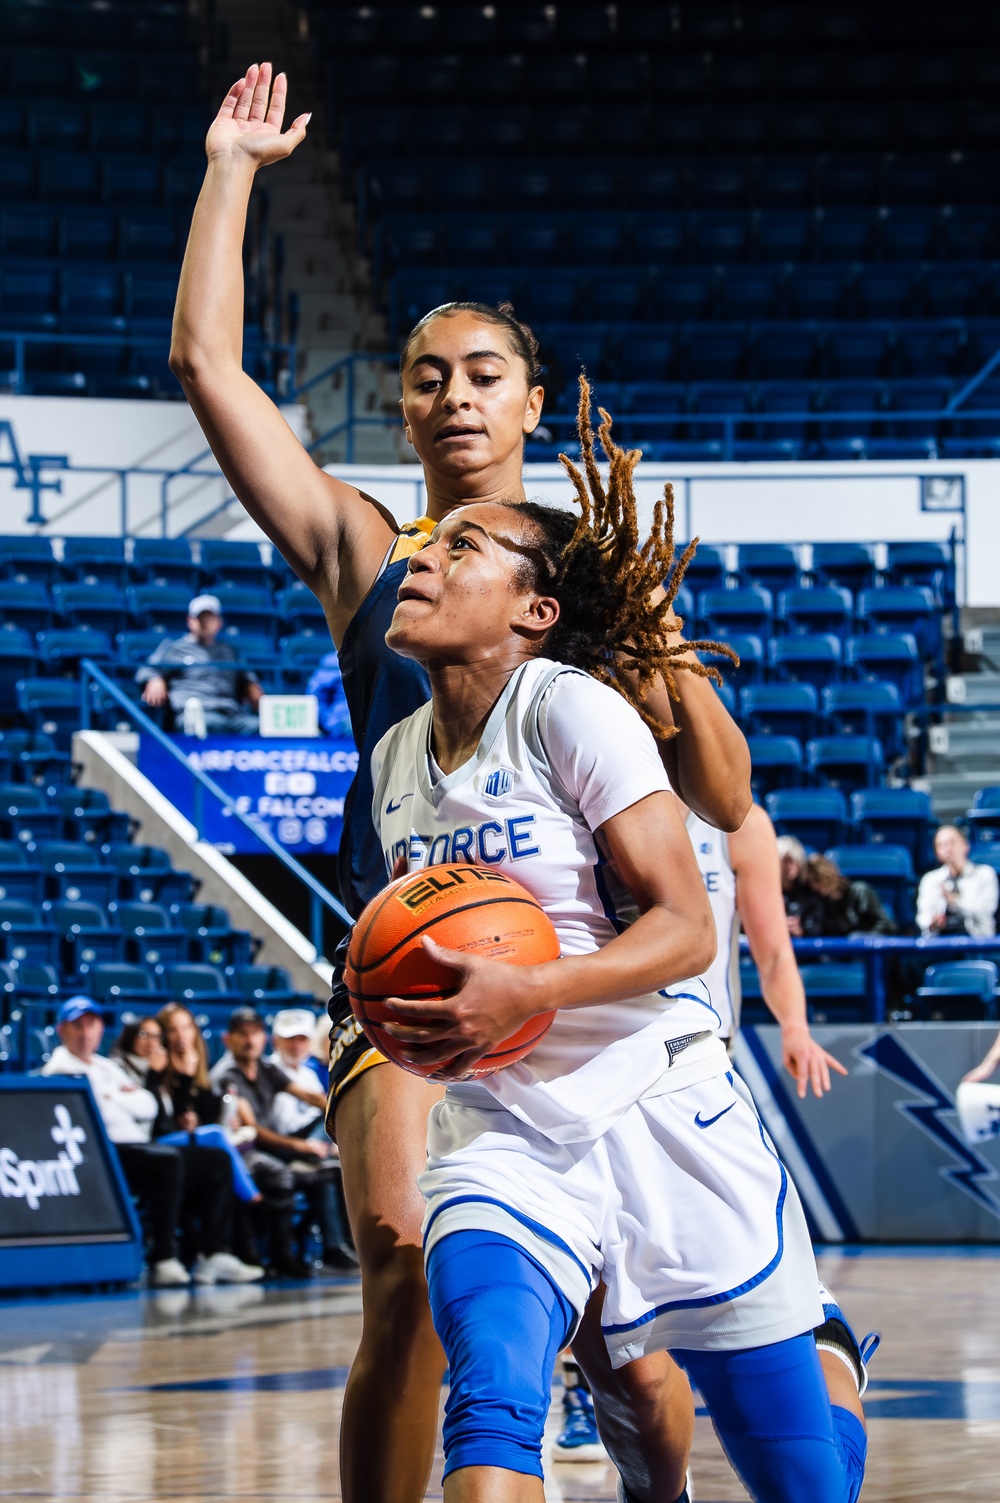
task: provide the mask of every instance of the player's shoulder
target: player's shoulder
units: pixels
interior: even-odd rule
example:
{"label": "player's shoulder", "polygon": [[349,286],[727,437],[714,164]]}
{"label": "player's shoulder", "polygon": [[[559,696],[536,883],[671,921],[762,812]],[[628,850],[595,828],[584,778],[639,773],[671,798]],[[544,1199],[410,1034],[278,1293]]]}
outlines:
{"label": "player's shoulder", "polygon": [[537,663],[543,666],[535,681],[535,692],[541,718],[548,724],[565,723],[574,724],[578,732],[593,724],[593,716],[617,725],[625,723],[643,726],[643,721],[638,712],[617,689],[581,669],[554,661],[539,659]]}
{"label": "player's shoulder", "polygon": [[388,557],[387,566],[407,558],[419,551],[426,545],[435,526],[433,519],[425,516],[401,526]]}

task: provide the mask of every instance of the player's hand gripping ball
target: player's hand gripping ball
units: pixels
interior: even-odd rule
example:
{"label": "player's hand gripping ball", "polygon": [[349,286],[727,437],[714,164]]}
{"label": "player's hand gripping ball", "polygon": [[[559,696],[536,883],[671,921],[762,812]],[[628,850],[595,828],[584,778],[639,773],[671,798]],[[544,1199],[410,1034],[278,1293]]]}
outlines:
{"label": "player's hand gripping ball", "polygon": [[[531,894],[518,883],[496,871],[467,864],[430,866],[395,879],[366,906],[353,929],[344,975],[354,1013],[373,1046],[411,1073],[429,1077],[444,1068],[440,1062],[422,1068],[413,1058],[412,1046],[402,1045],[382,1026],[394,1017],[384,1003],[388,997],[431,1000],[455,993],[455,972],[432,958],[421,945],[426,934],[445,948],[515,965],[532,965],[558,959],[561,947],[554,926]],[[483,1077],[523,1059],[548,1031],[555,1013],[537,1014],[481,1058],[465,1078]]]}

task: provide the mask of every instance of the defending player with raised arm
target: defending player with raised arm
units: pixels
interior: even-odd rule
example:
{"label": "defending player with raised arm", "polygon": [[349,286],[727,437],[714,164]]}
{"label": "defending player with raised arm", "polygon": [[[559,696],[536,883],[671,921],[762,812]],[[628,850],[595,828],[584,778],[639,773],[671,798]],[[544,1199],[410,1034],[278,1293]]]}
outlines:
{"label": "defending player with raised arm", "polygon": [[[432,1312],[450,1362],[445,1427],[445,1503],[541,1503],[541,1444],[555,1355],[577,1327],[601,1278],[600,1326],[608,1357],[616,1370],[669,1351],[698,1385],[732,1464],[757,1503],[855,1503],[864,1474],[863,1352],[820,1289],[802,1208],[745,1089],[730,1071],[717,1010],[701,977],[715,952],[715,935],[706,893],[647,726],[641,674],[658,671],[668,683],[677,660],[665,633],[666,602],[652,606],[643,576],[669,553],[669,509],[658,508],[650,537],[637,548],[632,473],[640,455],[617,450],[604,412],[600,437],[611,468],[605,493],[583,430],[588,482],[575,474],[582,516],[530,504],[471,504],[444,520],[409,564],[386,641],[428,668],[433,700],[389,731],[375,749],[373,806],[389,871],[401,856],[411,870],[443,858],[472,860],[479,830],[503,831],[495,810],[499,781],[506,827],[525,833],[490,847],[489,862],[530,890],[557,928],[563,958],[520,968],[422,942],[455,976],[455,989],[436,999],[385,999],[404,1058],[450,1082],[429,1123],[424,1240]],[[534,1016],[556,1010],[555,1020],[527,1058],[480,1081],[468,1075],[482,1056]],[[648,1466],[641,1479],[625,1479],[626,1498],[688,1503],[682,1473]]]}
{"label": "defending player with raised arm", "polygon": [[[397,525],[377,500],[319,470],[266,394],[242,369],[243,303],[242,248],[249,197],[258,169],[287,157],[303,141],[310,116],[299,116],[282,132],[288,80],[267,63],[252,66],[231,88],[207,134],[207,174],[197,202],[181,273],[171,343],[171,365],[237,497],[323,604],[337,648],[398,535]],[[462,305],[447,305],[420,322],[407,341],[401,362],[403,416],[407,434],[424,467],[430,520],[436,521],[472,499],[523,498],[523,440],[538,426],[543,400],[535,347],[511,347],[516,321],[482,307],[493,327]],[[683,681],[674,705],[651,701],[661,724],[689,730],[664,750],[672,780],[689,805],[721,828],[737,829],[749,806],[749,760],[744,739],[711,688],[692,679]]]}
{"label": "defending player with raised arm", "polygon": [[[523,499],[523,440],[538,424],[543,396],[534,337],[509,311],[475,304],[445,306],[421,321],[405,343],[400,370],[404,424],[424,470],[428,515],[401,530],[377,500],[319,470],[270,400],[242,369],[243,289],[242,247],[248,203],[257,170],[288,156],[303,139],[309,118],[300,116],[283,132],[287,80],[264,63],[233,85],[207,135],[207,172],[193,218],[174,318],[171,364],[235,493],[322,603],[338,650],[362,768],[349,795],[339,857],[341,897],[356,914],[383,879],[382,856],[369,814],[371,751],[385,730],[426,701],[430,689],[423,666],[392,653],[383,641],[408,556],[423,546],[434,523],[468,500]],[[414,1182],[424,1163],[427,1115],[441,1088],[388,1068],[357,1031],[345,996],[332,1001],[331,1098],[328,1119],[340,1147],[344,1189],[362,1270],[363,1331],[345,1392],[341,1440],[342,1486],[346,1503],[420,1503],[433,1463],[443,1356],[430,1321],[420,1242],[422,1202]],[[713,824],[736,829],[750,804],[749,759],[744,739],[709,683],[690,673],[677,675],[678,701],[657,708],[664,726],[675,724],[685,732],[662,746],[672,785]],[[676,1444],[683,1454],[691,1433],[690,1393],[684,1392]],[[666,1433],[658,1409],[651,1419],[657,1447]]]}

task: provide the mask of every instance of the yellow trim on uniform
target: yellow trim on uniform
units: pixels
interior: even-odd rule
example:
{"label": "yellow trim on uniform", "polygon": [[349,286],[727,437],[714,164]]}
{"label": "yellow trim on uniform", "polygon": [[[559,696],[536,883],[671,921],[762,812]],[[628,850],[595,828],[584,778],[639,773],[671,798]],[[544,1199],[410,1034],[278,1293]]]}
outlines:
{"label": "yellow trim on uniform", "polygon": [[361,1058],[344,1078],[339,1083],[336,1093],[338,1098],[349,1084],[372,1067],[389,1063],[388,1058],[372,1046]]}
{"label": "yellow trim on uniform", "polygon": [[435,521],[426,515],[402,527],[389,556],[388,563],[391,564],[408,557],[419,551],[427,542],[436,525]]}

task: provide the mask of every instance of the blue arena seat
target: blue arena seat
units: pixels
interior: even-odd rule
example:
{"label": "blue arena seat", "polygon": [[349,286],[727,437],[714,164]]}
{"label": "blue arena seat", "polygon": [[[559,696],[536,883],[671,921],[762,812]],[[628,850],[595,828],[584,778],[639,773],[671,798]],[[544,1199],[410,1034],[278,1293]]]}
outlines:
{"label": "blue arena seat", "polygon": [[58,679],[33,678],[19,681],[16,687],[17,708],[28,718],[30,724],[53,738],[58,749],[65,752],[69,751],[73,732],[80,727],[80,685],[74,681]]}
{"label": "blue arena seat", "polygon": [[699,618],[705,622],[709,634],[724,639],[727,633],[766,635],[770,633],[773,616],[773,599],[770,591],[755,586],[725,590],[706,590],[699,595],[698,606]]}
{"label": "blue arena seat", "polygon": [[811,588],[794,588],[783,590],[778,599],[776,618],[791,632],[833,634],[843,640],[849,634],[853,613],[853,602],[850,591],[834,586],[815,586]]}
{"label": "blue arena seat", "polygon": [[823,714],[830,732],[836,734],[857,734],[878,737],[889,759],[899,755],[905,750],[904,708],[895,684],[870,681],[859,683],[832,685],[823,691]]}
{"label": "blue arena seat", "polygon": [[772,639],[768,645],[771,675],[777,680],[811,683],[819,689],[839,681],[841,676],[842,651],[839,639],[831,634],[803,633]]}
{"label": "blue arena seat", "polygon": [[225,967],[249,964],[257,947],[248,931],[234,929],[228,911],[220,905],[182,902],[172,905],[171,916],[187,937],[189,961]]}
{"label": "blue arena seat", "polygon": [[328,631],[325,615],[318,599],[304,583],[297,583],[279,592],[276,605],[282,619],[293,634],[301,635],[306,629],[311,628],[319,634]]}
{"label": "blue arena seat", "polygon": [[965,816],[974,850],[983,843],[993,843],[1000,840],[1000,786],[989,786],[979,789],[975,794],[971,808],[967,810]]}
{"label": "blue arena seat", "polygon": [[843,793],[839,789],[825,788],[821,789],[788,789],[775,791],[766,795],[765,806],[778,834],[795,836],[810,850],[823,850],[849,839],[850,825],[847,802]]}
{"label": "blue arena seat", "polygon": [[52,593],[56,608],[67,623],[74,626],[87,626],[112,635],[127,628],[130,615],[123,592],[118,586],[95,582],[82,582],[54,584]]}
{"label": "blue arena seat", "polygon": [[998,967],[994,962],[987,960],[967,960],[929,966],[925,971],[923,985],[916,990],[917,1011],[924,1020],[973,1021],[997,1018]]}
{"label": "blue arena seat", "polygon": [[23,536],[16,535],[0,537],[0,570],[4,575],[22,582],[31,581],[49,586],[61,577],[61,570],[53,552],[51,539],[44,536]]}
{"label": "blue arena seat", "polygon": [[49,589],[42,583],[32,580],[7,579],[0,581],[0,609],[5,625],[20,626],[32,631],[49,628],[53,621],[53,605]]}
{"label": "blue arena seat", "polygon": [[905,930],[913,923],[915,878],[911,854],[907,847],[887,844],[869,845],[837,845],[827,850],[826,855],[836,863],[843,875],[851,880],[862,880],[872,887],[900,929]]}
{"label": "blue arena seat", "polygon": [[[86,626],[44,631],[37,633],[37,644],[38,656],[42,663],[57,673],[70,666],[78,666],[82,659],[88,658],[100,663],[112,660],[116,655],[107,632]],[[2,650],[2,637],[0,637],[0,650]]]}
{"label": "blue arena seat", "polygon": [[806,683],[791,683],[750,687],[740,690],[740,722],[747,734],[791,736],[803,743],[816,734],[818,720],[818,695],[814,686]]}
{"label": "blue arena seat", "polygon": [[34,852],[27,842],[7,839],[0,841],[0,901],[13,900],[38,905],[43,901],[44,875],[34,859]]}
{"label": "blue arena seat", "polygon": [[161,848],[148,845],[109,844],[104,851],[105,864],[117,875],[117,897],[119,901],[156,902],[168,908],[172,903],[189,903],[200,882],[187,873],[174,870],[168,853]]}
{"label": "blue arena seat", "polygon": [[93,844],[61,840],[41,840],[36,843],[38,864],[46,875],[46,885],[51,896],[73,902],[85,902],[107,907],[117,892],[117,875],[103,864],[100,853]]}
{"label": "blue arena seat", "polygon": [[12,783],[0,786],[0,834],[3,838],[30,845],[39,840],[56,837],[61,833],[62,817],[58,809],[53,807],[43,790],[29,784]]}
{"label": "blue arena seat", "polygon": [[129,587],[127,598],[132,618],[136,622],[141,623],[149,630],[156,628],[178,635],[182,634],[186,628],[187,607],[192,597],[192,587],[166,583],[153,583]]}
{"label": "blue arena seat", "polygon": [[884,586],[879,589],[862,591],[856,602],[858,620],[869,630],[911,635],[916,641],[922,656],[929,658],[937,656],[941,649],[940,611],[929,588],[921,586]]}
{"label": "blue arena seat", "polygon": [[886,582],[896,586],[916,586],[929,589],[939,604],[948,608],[954,601],[955,564],[947,545],[932,543],[894,543],[887,546]]}
{"label": "blue arena seat", "polygon": [[19,680],[33,676],[38,666],[35,644],[30,634],[25,630],[12,624],[6,624],[0,628],[0,700],[9,704],[13,699],[15,686]]}
{"label": "blue arena seat", "polygon": [[183,538],[169,539],[136,539],[133,547],[132,574],[152,584],[176,585],[193,592],[197,589],[198,580],[190,542]]}
{"label": "blue arena seat", "polygon": [[909,788],[859,790],[851,796],[852,817],[859,840],[866,843],[886,843],[907,848],[910,852],[915,870],[921,873],[934,863],[932,834],[936,824],[929,795]]}
{"label": "blue arena seat", "polygon": [[167,909],[161,904],[138,902],[118,902],[111,905],[113,915],[124,936],[125,959],[155,971],[156,967],[177,964],[188,960],[188,936],[184,931],[173,926]]}
{"label": "blue arena seat", "polygon": [[89,973],[93,964],[116,963],[123,959],[124,937],[120,929],[111,926],[105,909],[93,901],[47,901],[42,907],[61,939],[63,968],[67,974],[82,981]]}
{"label": "blue arena seat", "polygon": [[865,967],[861,962],[828,963],[801,965],[799,969],[805,991],[810,1022],[814,1024],[823,1023],[851,1023],[867,1021],[869,1016]]}
{"label": "blue arena seat", "polygon": [[[732,634],[727,639],[728,644],[739,657],[739,666],[735,667],[731,664],[724,664],[723,668],[729,682],[736,690],[762,681],[764,676],[765,653],[761,638],[754,634]],[[713,661],[706,657],[705,661]]]}
{"label": "blue arena seat", "polygon": [[[247,1002],[259,1008],[279,1007],[302,1005],[304,997],[294,989],[287,971],[282,967],[274,965],[240,965],[228,968],[227,975],[231,985]],[[314,1006],[310,998],[306,1005]]]}
{"label": "blue arena seat", "polygon": [[846,663],[859,680],[875,680],[894,683],[904,707],[912,708],[922,703],[924,696],[923,671],[920,654],[915,638],[911,634],[874,633],[865,637],[848,639],[845,652]]}
{"label": "blue arena seat", "polygon": [[747,739],[751,757],[751,782],[755,795],[760,798],[777,789],[798,786],[803,780],[803,757],[801,745],[797,739],[787,736],[764,735],[756,736],[751,735]]}
{"label": "blue arena seat", "polygon": [[740,544],[738,551],[737,569],[740,586],[759,585],[776,595],[797,585],[800,571],[798,554],[792,546],[779,544]]}
{"label": "blue arena seat", "polygon": [[59,936],[39,907],[27,902],[8,899],[0,902],[0,956],[7,963],[37,962],[49,965],[58,965]]}
{"label": "blue arena seat", "polygon": [[263,563],[259,546],[253,542],[236,542],[209,539],[202,542],[199,569],[201,587],[216,594],[221,587],[248,586],[268,587],[271,575],[270,568]]}
{"label": "blue arena seat", "polygon": [[87,978],[88,990],[95,999],[103,1003],[122,1003],[129,1002],[154,1008],[162,999],[162,994],[158,994],[152,977],[146,967],[126,962],[97,963],[90,967]]}
{"label": "blue arena seat", "polygon": [[846,792],[852,792],[860,788],[873,787],[880,781],[884,767],[884,751],[877,738],[857,735],[841,735],[814,738],[806,745],[806,766],[814,777]]}
{"label": "blue arena seat", "polygon": [[63,835],[67,840],[100,846],[105,843],[127,841],[132,823],[130,816],[124,812],[112,810],[107,794],[101,789],[72,786],[64,786],[55,790],[54,797],[63,818]]}
{"label": "blue arena seat", "polygon": [[163,988],[174,998],[187,1002],[198,1000],[224,1001],[230,994],[226,976],[218,967],[205,963],[184,962],[180,964],[167,966],[163,973]]}

